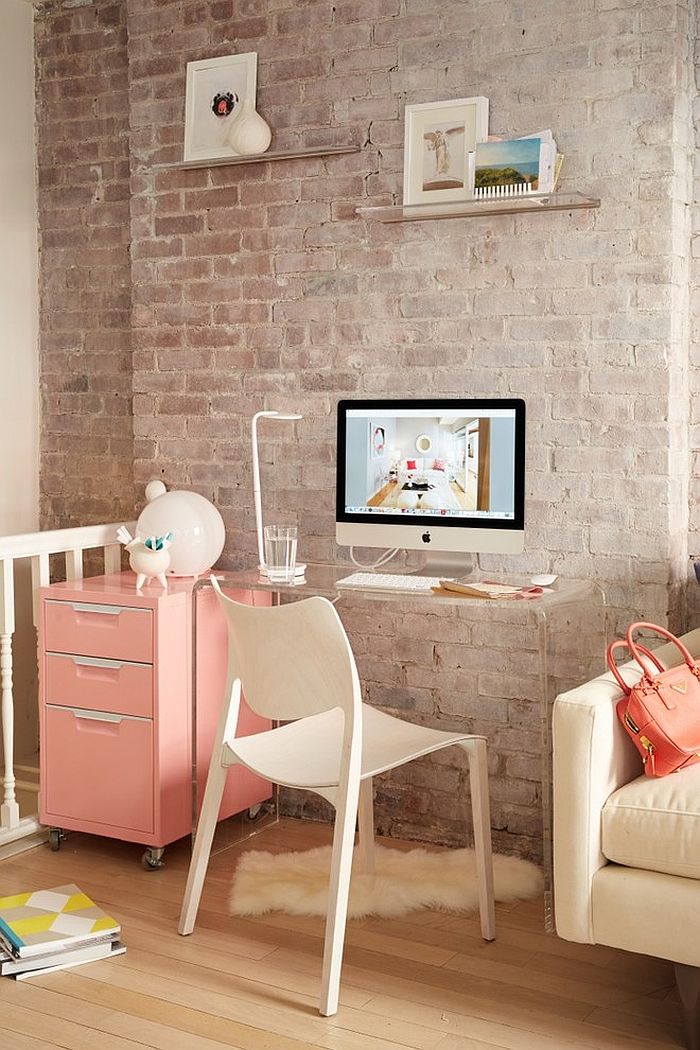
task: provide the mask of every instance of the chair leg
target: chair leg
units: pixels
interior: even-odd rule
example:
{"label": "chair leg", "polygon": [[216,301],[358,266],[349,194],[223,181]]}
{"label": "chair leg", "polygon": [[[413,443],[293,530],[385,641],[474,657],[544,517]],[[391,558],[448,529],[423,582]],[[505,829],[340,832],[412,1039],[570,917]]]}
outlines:
{"label": "chair leg", "polygon": [[331,1016],[337,1012],[348,900],[353,854],[355,827],[358,809],[358,785],[349,790],[336,809],[326,924],[325,930],[320,1003],[320,1013],[324,1016]]}
{"label": "chair leg", "polygon": [[368,874],[375,874],[375,844],[373,798],[373,779],[370,777],[360,782],[358,819],[359,833],[358,858],[361,871]]}
{"label": "chair leg", "polygon": [[182,905],[178,930],[181,935],[192,934],[200,901],[218,816],[228,771],[221,763],[221,752],[217,755],[213,755],[195,836],[195,841]]}
{"label": "chair leg", "polygon": [[480,737],[462,743],[463,748],[467,751],[469,759],[469,773],[478,886],[480,920],[482,937],[488,941],[495,939],[495,906],[488,779],[487,750],[486,741]]}
{"label": "chair leg", "polygon": [[681,1003],[686,1037],[686,1045],[689,1050],[700,1050],[700,968],[676,963],[674,967],[677,987]]}
{"label": "chair leg", "polygon": [[229,679],[227,686],[228,696],[222,705],[213,745],[204,796],[198,822],[178,928],[180,934],[185,935],[192,933],[200,900],[219,810],[229,768],[223,765],[225,741],[233,737],[240,707],[241,684],[239,679]]}

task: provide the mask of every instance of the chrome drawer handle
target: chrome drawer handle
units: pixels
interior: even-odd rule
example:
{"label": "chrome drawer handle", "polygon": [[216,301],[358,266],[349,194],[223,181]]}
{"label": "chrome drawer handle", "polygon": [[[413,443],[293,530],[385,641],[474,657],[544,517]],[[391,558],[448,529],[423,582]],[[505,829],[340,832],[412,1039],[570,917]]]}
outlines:
{"label": "chrome drawer handle", "polygon": [[139,608],[125,607],[92,603],[69,603],[75,612],[82,612],[95,613],[107,615],[118,615],[124,612],[148,612],[148,610]]}
{"label": "chrome drawer handle", "polygon": [[112,723],[121,723],[123,720],[123,716],[104,712],[80,710],[73,709],[73,713],[75,718],[79,719]]}
{"label": "chrome drawer handle", "polygon": [[143,716],[115,714],[115,713],[71,707],[57,704],[47,704],[46,708],[51,710],[62,711],[73,714],[76,719],[91,721],[104,722],[118,724],[124,721],[133,721],[150,722],[153,720]]}
{"label": "chrome drawer handle", "polygon": [[123,612],[130,612],[147,613],[151,610],[139,607],[123,607],[112,605],[92,603],[70,602],[65,602],[54,600],[49,600],[48,604],[68,605],[76,612],[96,613],[106,615],[116,616]]}
{"label": "chrome drawer handle", "polygon": [[101,659],[89,657],[73,656],[69,655],[68,658],[72,660],[74,664],[81,666],[108,669],[119,669],[130,663],[127,661],[122,661],[106,659]]}
{"label": "chrome drawer handle", "polygon": [[95,668],[110,669],[115,669],[119,670],[125,667],[147,668],[153,666],[149,663],[126,660],[118,660],[75,655],[66,653],[47,651],[46,656],[55,659],[64,659],[71,660],[75,665]]}

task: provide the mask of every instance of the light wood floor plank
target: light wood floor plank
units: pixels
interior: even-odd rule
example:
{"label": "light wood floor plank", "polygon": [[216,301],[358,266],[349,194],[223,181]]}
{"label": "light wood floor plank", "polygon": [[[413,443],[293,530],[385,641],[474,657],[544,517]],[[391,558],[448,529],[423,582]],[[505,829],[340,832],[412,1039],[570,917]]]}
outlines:
{"label": "light wood floor plank", "polygon": [[[300,850],[330,842],[329,826],[286,820],[259,837],[212,857],[195,933],[184,939],[177,934],[177,922],[189,858],[188,841],[167,849],[165,869],[150,874],[141,869],[139,846],[74,834],[56,855],[43,846],[0,863],[0,894],[76,882],[121,921],[127,956],[24,982],[0,980],[0,1047],[15,1050],[298,1050],[537,1050],[667,1050],[682,1045],[670,964],[595,946],[570,944],[544,932],[542,900],[498,906],[498,940],[486,945],[479,936],[478,918],[420,910],[399,920],[367,919],[349,924],[339,1013],[332,1019],[317,1014],[324,921],[276,914],[257,920],[228,915],[228,898],[236,861],[242,849]],[[391,842],[391,847],[411,849],[415,844]]]}
{"label": "light wood floor plank", "polygon": [[47,1042],[43,1039],[31,1037],[30,1035],[22,1034],[13,1027],[6,1027],[6,1025],[12,1025],[12,1018],[4,1019],[0,1025],[0,1045],[17,1050],[55,1050],[56,1044]]}
{"label": "light wood floor plank", "polygon": [[121,969],[119,975],[114,974],[109,984],[87,976],[78,976],[77,971],[53,974],[40,979],[45,988],[62,993],[65,997],[99,1006],[105,1012],[120,1011],[146,1023],[153,1022],[195,1036],[206,1037],[238,1050],[299,1050],[311,1044],[293,1038],[260,1031],[249,1025],[237,1023],[200,1007],[201,993],[191,991],[175,1004],[157,996],[123,987],[125,970]]}
{"label": "light wood floor plank", "polygon": [[[538,1008],[546,994],[548,1013],[559,1016],[584,1018],[596,1005],[583,996],[568,998],[551,994],[544,980],[541,988],[528,988],[509,983],[500,983],[488,978],[451,972],[444,967],[432,967],[413,964],[410,968],[389,957],[352,951],[346,952],[343,973],[346,984],[369,991],[376,990],[379,981],[386,993],[409,999],[417,995],[416,1001],[433,1003],[443,1001],[451,1004],[462,1001],[465,996],[500,1005],[505,998],[512,1004],[525,1008]],[[265,960],[271,965],[283,968],[308,968],[310,960],[299,952],[281,948]]]}
{"label": "light wood floor plank", "polygon": [[[88,1028],[60,1017],[53,1016],[49,1018],[42,1013],[18,1006],[13,1006],[3,1003],[2,1014],[2,1025],[12,1025],[13,1034],[6,1045],[13,1048],[19,1030],[40,1038],[50,1035],[52,1043],[41,1043],[42,1046],[57,1046],[65,1050],[94,1050],[99,1041],[100,1050],[142,1050],[144,1043],[122,1038],[108,1034],[103,1030]],[[156,1044],[146,1043],[150,1047]],[[106,1020],[110,1015],[104,1015]]]}
{"label": "light wood floor plank", "polygon": [[[470,1002],[462,1012],[407,1001],[381,995],[370,1001],[364,1011],[416,1023],[448,1034],[450,1039],[475,1037],[514,1050],[552,1050],[590,1048],[612,1050],[639,1050],[639,1041],[636,1037],[606,1033],[601,1039],[601,1033],[585,1023],[574,1019],[545,1016],[541,1012],[525,1011],[510,1007],[507,1003],[498,1011],[487,1005]],[[660,1042],[644,1043],[645,1050],[661,1050],[675,1044],[664,1041]],[[445,1043],[439,1043],[439,1050],[447,1050]]]}
{"label": "light wood floor plank", "polygon": [[[2,1014],[14,1017],[16,1024],[26,1030],[34,1030],[51,1033],[53,1041],[49,1046],[71,1050],[141,1050],[145,1047],[161,1050],[230,1050],[230,1044],[199,1037],[188,1032],[184,1033],[168,1026],[153,1023],[121,1013],[96,1009],[90,1024],[77,1025],[70,1019],[76,1003],[71,997],[58,995],[48,996],[44,995],[38,1003],[35,999],[33,1008],[22,1008],[3,1005]],[[44,1010],[49,1002],[53,1005],[51,1012],[47,1015]]]}
{"label": "light wood floor plank", "polygon": [[252,991],[241,982],[233,984],[229,978],[197,967],[190,967],[185,974],[176,962],[162,958],[156,960],[140,952],[134,954],[134,966],[142,965],[140,970],[121,966],[116,977],[108,965],[91,967],[91,978],[116,984],[127,991],[138,991],[174,1004],[185,1002],[190,994],[196,999],[197,1007],[208,1013],[272,1033],[306,1041],[315,1046],[343,1050],[396,1050],[397,1046],[415,1047],[419,1050],[433,1050],[438,1040],[428,1028],[422,1032],[410,1025],[373,1018],[370,1023],[361,1020],[361,1011],[345,1011],[355,1021],[340,1030],[333,1020],[318,1016],[316,999],[300,1004],[297,998],[271,988]]}

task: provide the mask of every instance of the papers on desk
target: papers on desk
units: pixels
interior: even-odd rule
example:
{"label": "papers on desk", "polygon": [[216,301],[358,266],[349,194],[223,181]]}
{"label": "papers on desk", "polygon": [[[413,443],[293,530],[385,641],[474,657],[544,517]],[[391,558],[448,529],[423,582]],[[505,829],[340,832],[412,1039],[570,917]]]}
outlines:
{"label": "papers on desk", "polygon": [[465,582],[458,580],[440,580],[439,586],[432,589],[435,594],[452,595],[460,595],[464,597],[495,599],[529,599],[539,597],[546,592],[542,587],[534,586],[521,587],[490,582]]}

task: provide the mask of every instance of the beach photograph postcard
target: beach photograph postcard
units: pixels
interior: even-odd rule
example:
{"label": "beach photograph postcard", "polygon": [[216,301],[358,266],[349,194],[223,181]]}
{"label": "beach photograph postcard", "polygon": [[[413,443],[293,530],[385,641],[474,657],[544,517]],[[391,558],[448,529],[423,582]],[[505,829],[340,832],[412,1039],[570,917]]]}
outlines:
{"label": "beach photograph postcard", "polygon": [[498,186],[526,185],[532,190],[538,189],[541,138],[526,138],[513,140],[482,142],[476,144],[475,167],[475,185],[477,189]]}

